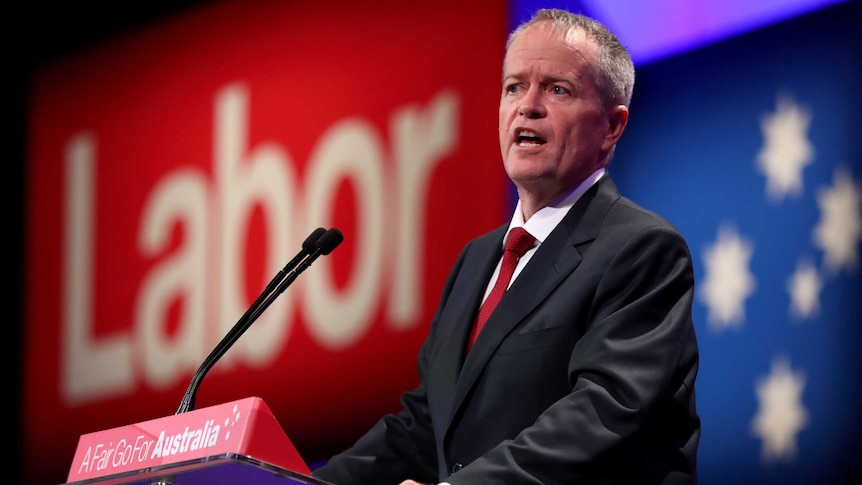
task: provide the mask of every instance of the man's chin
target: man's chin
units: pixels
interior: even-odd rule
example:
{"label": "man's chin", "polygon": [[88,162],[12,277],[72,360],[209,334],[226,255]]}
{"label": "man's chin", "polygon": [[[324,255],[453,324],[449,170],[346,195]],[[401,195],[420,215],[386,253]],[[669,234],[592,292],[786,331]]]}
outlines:
{"label": "man's chin", "polygon": [[518,162],[507,165],[506,170],[508,177],[515,183],[519,185],[529,186],[539,184],[546,184],[553,180],[552,174],[549,173],[536,163],[527,161],[516,161]]}

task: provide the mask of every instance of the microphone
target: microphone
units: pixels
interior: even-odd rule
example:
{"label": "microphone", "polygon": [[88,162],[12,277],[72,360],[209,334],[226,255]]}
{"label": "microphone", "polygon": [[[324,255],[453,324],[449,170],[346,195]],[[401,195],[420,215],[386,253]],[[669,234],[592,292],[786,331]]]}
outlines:
{"label": "microphone", "polygon": [[[327,231],[322,227],[317,227],[303,242],[300,251],[276,274],[263,291],[246,311],[237,323],[248,319],[255,309],[260,306],[266,296],[272,292],[289,271],[291,271],[305,258],[314,251],[319,240]],[[233,328],[230,333],[233,333]]]}
{"label": "microphone", "polygon": [[266,300],[257,308],[256,308],[251,316],[253,322],[291,283],[321,255],[327,255],[333,251],[343,240],[343,234],[336,228],[331,228],[317,240],[314,251],[298,264],[296,268],[286,276],[270,294]]}
{"label": "microphone", "polygon": [[177,410],[175,414],[179,414],[193,410],[198,389],[204,377],[221,356],[227,351],[275,299],[295,280],[297,276],[311,265],[319,256],[331,253],[343,240],[343,234],[336,227],[326,230],[319,226],[302,242],[302,248],[276,275],[267,285],[264,290],[208,356],[193,376]]}
{"label": "microphone", "polygon": [[204,365],[211,367],[239,338],[257,317],[251,320],[249,320],[252,315],[255,311],[263,303],[266,296],[270,294],[277,287],[278,283],[306,257],[313,252],[320,237],[327,232],[324,228],[318,227],[303,241],[301,249],[276,275],[267,285],[263,292],[259,295],[234,326],[213,351],[207,359],[210,363],[204,362]]}

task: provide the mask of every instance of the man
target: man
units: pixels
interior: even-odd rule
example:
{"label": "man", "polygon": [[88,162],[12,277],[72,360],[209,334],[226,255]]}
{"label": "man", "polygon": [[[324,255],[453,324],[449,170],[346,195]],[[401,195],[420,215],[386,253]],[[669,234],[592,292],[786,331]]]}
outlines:
{"label": "man", "polygon": [[[699,356],[691,315],[694,281],[691,257],[684,239],[667,221],[621,197],[605,168],[627,123],[635,72],[630,57],[612,33],[590,18],[545,8],[511,34],[505,57],[498,126],[505,171],[518,189],[519,200],[510,223],[471,241],[463,250],[449,276],[427,338],[418,356],[419,387],[402,395],[403,410],[384,417],[353,446],[316,470],[315,476],[338,485],[415,483],[482,484],[696,484],[696,452],[701,430],[693,392]],[[536,240],[517,263],[513,280],[471,345],[469,340],[484,297],[493,292],[507,235],[523,228]]]}

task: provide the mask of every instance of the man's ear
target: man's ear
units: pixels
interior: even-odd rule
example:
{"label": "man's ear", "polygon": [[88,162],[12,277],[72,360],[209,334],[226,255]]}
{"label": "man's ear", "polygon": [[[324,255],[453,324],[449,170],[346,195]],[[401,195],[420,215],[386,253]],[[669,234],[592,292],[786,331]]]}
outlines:
{"label": "man's ear", "polygon": [[608,111],[607,115],[608,128],[603,145],[604,150],[610,150],[617,142],[621,136],[627,124],[629,112],[627,107],[623,105],[617,105]]}

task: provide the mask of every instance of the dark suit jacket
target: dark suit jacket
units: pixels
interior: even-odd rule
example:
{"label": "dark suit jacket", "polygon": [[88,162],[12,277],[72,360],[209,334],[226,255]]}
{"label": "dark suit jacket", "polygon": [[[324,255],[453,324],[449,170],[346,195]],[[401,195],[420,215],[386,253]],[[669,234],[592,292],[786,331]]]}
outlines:
{"label": "dark suit jacket", "polygon": [[455,484],[696,484],[696,454],[701,424],[696,412],[694,386],[699,356],[691,315],[694,281],[691,254],[683,238],[667,221],[620,196],[608,173],[583,195],[538,249],[500,302],[468,355],[464,356],[467,339],[487,282],[500,256],[506,225],[468,242],[452,269],[417,363],[420,385],[402,396],[403,410],[384,417],[351,448],[333,458],[314,475],[337,485],[387,485],[407,478],[432,483],[445,480]]}

